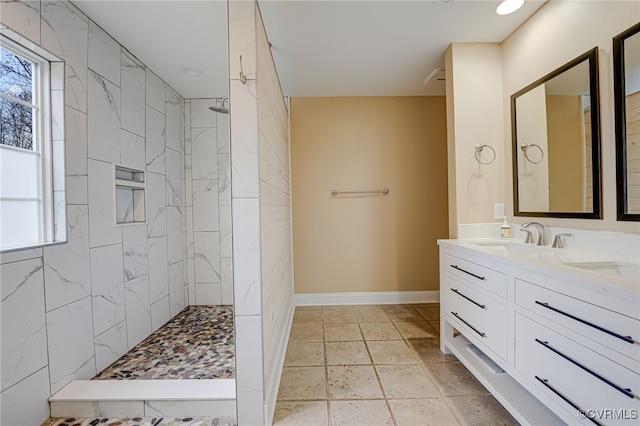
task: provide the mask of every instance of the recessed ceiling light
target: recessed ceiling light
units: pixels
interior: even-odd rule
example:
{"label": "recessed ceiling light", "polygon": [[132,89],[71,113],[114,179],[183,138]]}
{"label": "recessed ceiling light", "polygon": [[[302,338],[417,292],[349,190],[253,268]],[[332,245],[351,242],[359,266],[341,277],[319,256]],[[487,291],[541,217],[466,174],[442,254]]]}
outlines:
{"label": "recessed ceiling light", "polygon": [[198,68],[192,67],[183,67],[185,68],[181,68],[181,72],[185,75],[191,77],[197,77],[202,75],[202,70]]}
{"label": "recessed ceiling light", "polygon": [[524,3],[524,0],[503,0],[497,7],[495,12],[499,15],[507,15],[512,13],[516,11],[521,8]]}

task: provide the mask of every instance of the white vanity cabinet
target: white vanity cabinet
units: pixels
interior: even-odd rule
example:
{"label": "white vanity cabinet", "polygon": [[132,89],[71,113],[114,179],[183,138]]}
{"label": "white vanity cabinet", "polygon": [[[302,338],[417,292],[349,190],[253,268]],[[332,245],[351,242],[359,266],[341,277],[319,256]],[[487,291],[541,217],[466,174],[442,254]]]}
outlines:
{"label": "white vanity cabinet", "polygon": [[473,340],[485,353],[498,356],[503,361],[507,361],[508,333],[507,326],[508,318],[506,305],[507,287],[507,276],[481,263],[462,259],[456,256],[445,254],[442,258],[441,289],[441,305],[446,307],[446,316],[458,330],[464,330],[466,336],[472,336]]}
{"label": "white vanity cabinet", "polygon": [[442,240],[440,246],[441,351],[455,355],[522,424],[542,425],[567,424],[640,425],[640,293],[632,282],[628,288],[617,287],[595,275],[592,279],[552,265],[562,252],[546,249],[520,257],[455,240]]}

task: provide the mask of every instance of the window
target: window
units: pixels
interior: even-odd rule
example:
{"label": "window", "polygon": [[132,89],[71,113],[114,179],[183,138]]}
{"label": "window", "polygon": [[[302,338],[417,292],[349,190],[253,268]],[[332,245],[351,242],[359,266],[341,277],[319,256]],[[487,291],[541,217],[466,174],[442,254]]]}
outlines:
{"label": "window", "polygon": [[[53,158],[65,158],[57,150],[64,152],[64,133],[61,129],[54,139],[52,126],[54,115],[57,123],[63,123],[63,86],[56,91],[52,90],[52,61],[2,35],[0,49],[0,251],[38,246],[66,240],[66,230],[64,208],[54,208],[64,206],[64,165],[61,159],[53,163]],[[62,172],[62,179],[55,179],[57,187],[54,187],[54,175],[59,176]],[[56,70],[63,70],[63,66],[55,66]],[[63,81],[58,74],[56,81]]]}

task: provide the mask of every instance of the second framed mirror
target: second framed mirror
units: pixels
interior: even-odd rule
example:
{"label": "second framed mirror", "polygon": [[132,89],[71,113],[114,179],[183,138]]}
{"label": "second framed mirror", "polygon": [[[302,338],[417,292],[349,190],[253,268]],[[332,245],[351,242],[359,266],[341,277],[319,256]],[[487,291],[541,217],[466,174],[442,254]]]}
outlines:
{"label": "second framed mirror", "polygon": [[624,32],[613,38],[614,84],[616,141],[617,197],[617,219],[623,221],[640,221],[640,22]]}

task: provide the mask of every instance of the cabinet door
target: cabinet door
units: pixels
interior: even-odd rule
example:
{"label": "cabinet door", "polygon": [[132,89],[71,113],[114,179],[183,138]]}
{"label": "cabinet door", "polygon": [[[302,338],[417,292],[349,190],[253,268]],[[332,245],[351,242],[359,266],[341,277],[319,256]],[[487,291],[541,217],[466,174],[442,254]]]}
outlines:
{"label": "cabinet door", "polygon": [[[520,314],[516,314],[516,335],[515,368],[537,387],[578,419],[581,419],[580,410],[593,417],[596,424],[613,425],[637,425],[640,409],[640,375],[616,363],[564,336]],[[593,423],[587,419],[587,424]]]}

